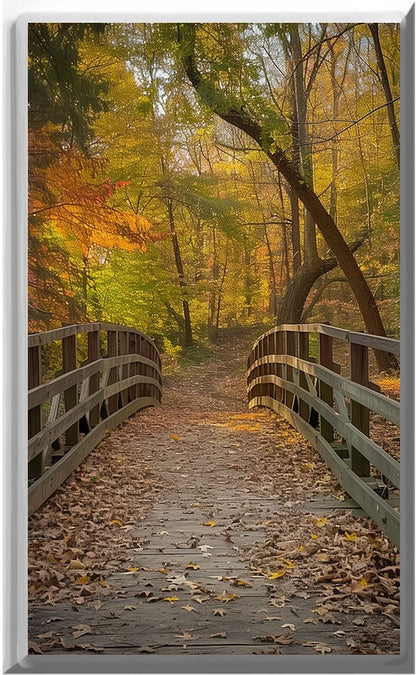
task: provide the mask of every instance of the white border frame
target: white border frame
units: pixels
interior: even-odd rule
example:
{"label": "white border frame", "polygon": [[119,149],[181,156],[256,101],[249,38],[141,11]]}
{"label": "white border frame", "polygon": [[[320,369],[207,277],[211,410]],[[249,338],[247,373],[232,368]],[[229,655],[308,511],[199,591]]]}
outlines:
{"label": "white border frame", "polygon": [[[311,12],[307,2],[291,1],[292,12],[276,12],[276,3],[270,0],[266,8],[256,3],[257,12],[246,11],[245,5],[223,11],[223,0],[214,0],[209,11],[193,12],[176,1],[174,8],[165,0],[160,0],[152,13],[138,11],[133,15],[130,0],[118,0],[116,12],[109,0],[94,0],[90,10],[91,0],[73,0],[70,5],[74,13],[58,12],[55,0],[3,0],[3,82],[4,184],[6,196],[2,234],[3,268],[3,391],[3,516],[4,542],[3,565],[4,621],[3,632],[4,672],[11,673],[151,673],[219,672],[236,673],[258,672],[317,673],[414,673],[414,533],[413,529],[414,497],[414,347],[414,6],[393,10],[383,8],[379,2],[366,2],[365,8],[343,4],[342,12],[328,11],[329,1],[324,8],[318,0]],[[27,484],[26,359],[27,255],[26,238],[27,96],[26,37],[27,23],[34,20],[91,22],[160,21],[355,21],[402,22],[402,72],[401,101],[402,150],[401,181],[401,267],[402,331],[401,335],[402,371],[402,449],[410,451],[402,454],[402,493],[406,507],[402,509],[402,569],[401,656],[277,656],[149,656],[145,655],[131,656],[70,655],[54,656],[27,655]],[[17,15],[35,9],[37,14]]]}

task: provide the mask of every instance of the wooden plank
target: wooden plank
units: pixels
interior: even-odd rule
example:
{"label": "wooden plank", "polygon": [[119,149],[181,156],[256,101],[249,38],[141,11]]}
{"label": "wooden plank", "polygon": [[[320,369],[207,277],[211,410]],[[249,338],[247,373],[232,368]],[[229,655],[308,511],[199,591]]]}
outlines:
{"label": "wooden plank", "polygon": [[[42,369],[41,366],[41,350],[40,346],[33,346],[28,348],[28,386],[29,390],[33,389],[41,384]],[[42,406],[39,404],[28,409],[28,434],[29,438],[33,437],[40,432],[42,425]],[[44,457],[41,455],[31,460],[29,456],[28,477],[30,481],[41,476],[44,470]]]}
{"label": "wooden plank", "polygon": [[[114,357],[118,357],[118,332],[110,329],[107,333],[108,358]],[[112,366],[107,361],[107,366],[109,369],[109,373],[107,381],[103,384],[106,386],[113,384],[118,381],[118,369],[116,366]],[[109,397],[107,403],[108,414],[111,415],[118,409],[118,395],[116,394]]]}
{"label": "wooden plank", "polygon": [[[319,364],[332,371],[333,359],[333,338],[323,333],[319,334]],[[318,390],[319,392],[319,396],[329,407],[333,407],[333,391],[332,387],[322,380],[319,380]],[[332,443],[334,439],[334,435],[333,428],[326,418],[321,415],[320,418],[320,430],[323,437],[330,443]]]}
{"label": "wooden plank", "polygon": [[[90,332],[87,334],[88,354],[88,362],[91,363],[99,360],[101,355],[100,344],[100,332],[96,330]],[[89,377],[89,393],[90,395],[98,391],[100,387],[100,375],[98,371]],[[96,426],[100,420],[100,408],[98,404],[89,411],[88,420],[90,427]]]}
{"label": "wooden plank", "polygon": [[[76,339],[76,334],[73,333],[63,338],[62,343],[63,370],[64,374],[77,368]],[[65,410],[67,411],[77,405],[77,386],[75,385],[67,388],[64,392],[64,400]],[[73,446],[77,444],[79,436],[78,424],[75,424],[66,430],[66,445]]]}
{"label": "wooden plank", "polygon": [[40,333],[30,334],[28,337],[28,346],[31,347],[44,345],[54,341],[59,341],[66,337],[79,334],[86,333],[93,331],[117,331],[121,330],[134,332],[136,334],[144,337],[157,349],[150,337],[149,337],[139,330],[130,327],[104,322],[93,322],[95,323],[75,324],[52,330]]}
{"label": "wooden plank", "polygon": [[[368,384],[368,347],[361,344],[351,343],[350,348],[350,375],[352,381],[367,386]],[[370,413],[369,408],[351,398],[351,423],[366,435],[369,436],[369,427]],[[360,476],[370,476],[370,462],[362,455],[357,447],[353,446],[351,450],[351,454],[352,470]]]}

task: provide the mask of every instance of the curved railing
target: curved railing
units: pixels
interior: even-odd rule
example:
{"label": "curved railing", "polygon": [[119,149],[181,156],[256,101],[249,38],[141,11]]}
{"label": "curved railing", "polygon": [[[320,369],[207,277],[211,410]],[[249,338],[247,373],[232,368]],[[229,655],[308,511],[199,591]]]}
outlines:
{"label": "curved railing", "polygon": [[161,360],[156,346],[148,336],[132,328],[101,322],[68,326],[47,332],[28,335],[28,416],[29,438],[28,450],[29,472],[29,516],[33,513],[64,481],[102,439],[107,431],[113,428],[135,412],[145,407],[159,405],[161,401]]}
{"label": "curved railing", "polygon": [[[249,407],[266,406],[281,414],[301,432],[321,455],[346,491],[381,528],[397,547],[400,541],[399,491],[400,485],[400,464],[370,437],[370,411],[400,427],[400,404],[378,392],[378,387],[368,380],[368,348],[389,352],[398,357],[400,350],[400,341],[340,329],[322,324],[306,325],[278,325],[255,341],[249,356],[247,374]],[[333,361],[333,341],[339,341],[349,352],[350,377],[341,377],[339,365]]]}

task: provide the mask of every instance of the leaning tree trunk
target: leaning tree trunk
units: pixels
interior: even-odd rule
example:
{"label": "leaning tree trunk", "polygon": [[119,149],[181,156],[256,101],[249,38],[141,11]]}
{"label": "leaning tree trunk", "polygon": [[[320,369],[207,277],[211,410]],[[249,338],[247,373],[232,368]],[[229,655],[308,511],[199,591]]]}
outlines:
{"label": "leaning tree trunk", "polygon": [[184,317],[184,347],[190,347],[193,343],[192,327],[189,304],[188,300],[183,296],[186,289],[187,284],[186,284],[179,243],[175,227],[172,200],[168,197],[166,202],[168,211],[169,223],[171,232],[173,248],[179,283],[181,289],[183,294],[182,299],[182,305]]}

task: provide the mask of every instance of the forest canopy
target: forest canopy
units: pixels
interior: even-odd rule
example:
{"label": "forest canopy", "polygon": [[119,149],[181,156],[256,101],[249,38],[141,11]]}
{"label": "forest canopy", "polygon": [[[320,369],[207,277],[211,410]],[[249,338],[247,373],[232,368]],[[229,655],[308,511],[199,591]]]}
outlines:
{"label": "forest canopy", "polygon": [[102,320],[134,326],[151,335],[165,352],[214,337],[219,328],[255,324],[318,322],[399,337],[400,90],[400,30],[398,24],[257,23],[143,24],[31,23],[28,28],[28,142],[29,332],[41,331],[73,323]]}

